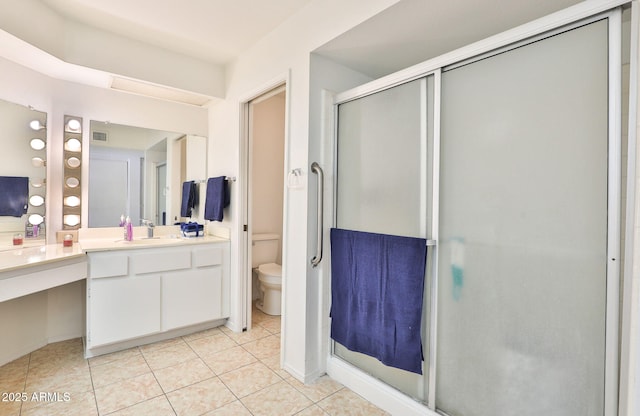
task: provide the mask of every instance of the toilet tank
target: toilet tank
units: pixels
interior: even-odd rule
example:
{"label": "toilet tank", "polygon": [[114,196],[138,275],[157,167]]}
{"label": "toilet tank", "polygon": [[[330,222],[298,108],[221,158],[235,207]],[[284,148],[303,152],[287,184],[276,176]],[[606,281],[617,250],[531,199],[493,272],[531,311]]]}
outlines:
{"label": "toilet tank", "polygon": [[262,264],[273,263],[277,260],[279,244],[279,234],[252,234],[252,267],[255,268]]}

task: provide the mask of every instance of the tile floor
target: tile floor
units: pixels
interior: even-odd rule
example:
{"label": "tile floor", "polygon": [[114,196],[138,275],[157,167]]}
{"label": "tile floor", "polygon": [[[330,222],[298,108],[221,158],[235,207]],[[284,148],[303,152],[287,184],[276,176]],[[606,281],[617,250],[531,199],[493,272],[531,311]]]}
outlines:
{"label": "tile floor", "polygon": [[197,415],[220,416],[226,415],[247,416],[385,415],[386,413],[335,381],[325,376],[312,385],[304,385],[279,368],[280,346],[280,318],[269,316],[255,309],[253,330],[243,333],[233,333],[224,326],[186,336],[85,360],[81,338],[48,345],[0,368],[0,416],[62,415],[67,416],[145,416],[186,416]]}

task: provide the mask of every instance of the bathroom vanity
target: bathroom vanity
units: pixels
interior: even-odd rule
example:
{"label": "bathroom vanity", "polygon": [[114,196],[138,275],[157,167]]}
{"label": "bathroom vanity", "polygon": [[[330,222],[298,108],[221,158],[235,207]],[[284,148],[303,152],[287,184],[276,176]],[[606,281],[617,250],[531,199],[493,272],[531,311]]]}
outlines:
{"label": "bathroom vanity", "polygon": [[208,236],[199,238],[183,239],[171,238],[139,239],[132,241],[102,239],[98,240],[83,240],[82,246],[88,257],[86,356],[90,357],[221,325],[229,315],[229,241],[223,238]]}

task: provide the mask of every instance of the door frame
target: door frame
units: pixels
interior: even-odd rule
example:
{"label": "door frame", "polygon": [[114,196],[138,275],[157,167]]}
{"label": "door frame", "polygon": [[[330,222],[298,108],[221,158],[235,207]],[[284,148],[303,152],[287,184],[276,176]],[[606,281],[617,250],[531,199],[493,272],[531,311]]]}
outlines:
{"label": "door frame", "polygon": [[[155,177],[155,206],[154,208],[156,220],[156,225],[166,225],[166,187],[167,189],[166,180],[166,174],[168,171],[168,166],[166,161],[162,162],[155,163],[154,169]],[[162,223],[163,219],[159,204],[161,197],[165,197],[165,223]],[[165,169],[165,173],[164,178],[165,186],[161,189],[159,185],[160,183],[159,179],[161,176],[160,171],[163,167]],[[164,192],[164,195],[160,195],[161,191]]]}
{"label": "door frame", "polygon": [[[290,163],[289,157],[290,137],[290,72],[288,71],[259,86],[241,97],[239,110],[240,116],[240,170],[242,174],[238,180],[241,191],[241,221],[237,222],[238,234],[241,238],[240,250],[238,258],[238,266],[240,281],[236,298],[240,301],[238,306],[240,330],[249,330],[252,326],[251,314],[252,310],[252,269],[251,265],[252,227],[250,220],[252,212],[251,178],[252,172],[252,146],[250,108],[253,102],[262,97],[268,98],[269,94],[284,88],[285,94],[284,169],[285,173]],[[288,189],[285,185],[284,190],[282,245],[282,275],[286,277],[286,264],[288,241],[286,237],[288,227],[287,212]],[[285,320],[282,318],[281,329],[281,362],[284,355],[283,341],[286,333]],[[286,279],[282,280],[282,315],[285,314]]]}

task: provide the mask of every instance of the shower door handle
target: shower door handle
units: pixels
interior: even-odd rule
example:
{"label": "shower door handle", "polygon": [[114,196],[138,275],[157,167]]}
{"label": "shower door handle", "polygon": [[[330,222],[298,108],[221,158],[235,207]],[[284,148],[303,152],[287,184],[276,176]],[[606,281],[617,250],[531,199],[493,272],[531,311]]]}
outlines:
{"label": "shower door handle", "polygon": [[321,262],[323,254],[323,200],[324,174],[322,169],[317,162],[313,162],[311,166],[311,170],[318,175],[317,190],[317,240],[316,255],[311,260],[312,267],[316,267]]}

